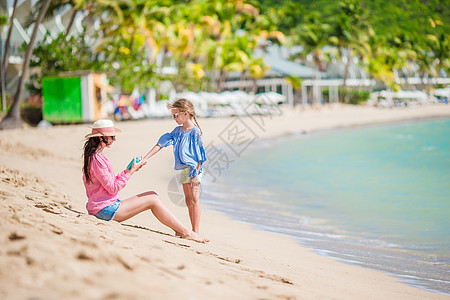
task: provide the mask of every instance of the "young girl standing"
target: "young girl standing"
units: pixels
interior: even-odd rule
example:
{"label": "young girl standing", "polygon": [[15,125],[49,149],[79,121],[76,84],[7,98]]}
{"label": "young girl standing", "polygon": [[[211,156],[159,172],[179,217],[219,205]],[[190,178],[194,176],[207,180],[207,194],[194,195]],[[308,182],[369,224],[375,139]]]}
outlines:
{"label": "young girl standing", "polygon": [[173,145],[173,149],[175,158],[175,170],[181,170],[181,181],[192,227],[192,231],[199,234],[200,217],[201,215],[199,200],[201,179],[203,169],[202,165],[206,160],[203,144],[202,132],[197,122],[193,104],[188,100],[183,98],[177,100],[167,106],[171,111],[173,119],[180,125],[171,132],[161,136],[157,143],[144,158],[144,162],[161,150],[161,148]]}

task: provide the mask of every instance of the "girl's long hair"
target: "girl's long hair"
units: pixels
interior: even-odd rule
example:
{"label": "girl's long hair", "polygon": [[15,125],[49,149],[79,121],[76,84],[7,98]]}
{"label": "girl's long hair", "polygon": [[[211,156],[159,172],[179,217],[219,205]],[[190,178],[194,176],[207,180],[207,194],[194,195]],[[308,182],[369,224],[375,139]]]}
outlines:
{"label": "girl's long hair", "polygon": [[93,156],[97,150],[98,147],[100,143],[100,138],[98,137],[91,137],[85,142],[84,146],[83,159],[84,157],[83,173],[85,177],[87,183],[91,182],[90,170],[90,166],[92,161]]}
{"label": "girl's long hair", "polygon": [[194,119],[195,124],[200,130],[202,134],[203,134],[201,129],[196,118],[196,114],[192,102],[184,98],[180,98],[172,103],[167,105],[168,109],[176,108],[177,109],[182,113],[183,112],[188,112],[190,116]]}

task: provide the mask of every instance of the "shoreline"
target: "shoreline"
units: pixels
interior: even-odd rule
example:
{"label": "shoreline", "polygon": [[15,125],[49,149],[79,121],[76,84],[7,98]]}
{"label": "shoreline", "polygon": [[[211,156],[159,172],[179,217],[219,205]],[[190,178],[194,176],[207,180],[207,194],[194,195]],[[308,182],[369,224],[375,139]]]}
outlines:
{"label": "shoreline", "polygon": [[[2,153],[0,160],[1,188],[0,199],[9,203],[0,207],[1,225],[5,230],[1,237],[5,247],[0,252],[0,295],[5,299],[39,297],[95,298],[115,296],[136,299],[146,297],[184,298],[191,297],[206,299],[220,295],[227,298],[319,298],[358,299],[369,296],[378,299],[392,298],[401,299],[448,299],[443,295],[411,287],[384,273],[350,265],[314,253],[291,238],[254,229],[248,225],[204,208],[201,231],[213,242],[203,245],[173,237],[168,229],[161,225],[148,213],[144,213],[124,223],[138,227],[123,226],[116,222],[102,222],[92,217],[67,210],[61,202],[68,202],[74,210],[84,212],[85,196],[81,181],[80,152],[88,124],[40,129],[33,128],[0,132],[0,149]],[[261,138],[271,138],[297,130],[320,129],[362,124],[365,116],[385,123],[395,120],[439,113],[450,117],[450,106],[434,106],[430,108],[420,107],[413,111],[383,111],[365,108],[340,108],[318,111],[290,111],[284,116],[275,118],[257,133]],[[114,148],[107,152],[117,174],[134,155],[146,153],[161,134],[174,128],[173,120],[148,120],[116,123],[123,132]],[[172,170],[172,152],[167,150],[150,161],[148,166],[133,177],[120,195],[125,198],[148,189],[157,191],[166,205],[185,225],[189,223],[186,209],[171,202],[166,193],[169,180],[178,173]],[[205,140],[219,142],[217,138],[234,118],[200,119],[200,124],[206,133]]]}
{"label": "shoreline", "polygon": [[283,135],[265,138],[261,138],[255,142],[255,145],[250,146],[249,149],[253,150],[265,146],[262,144],[282,143],[284,142],[301,138],[307,138],[322,135],[332,134],[338,132],[344,132],[359,129],[369,128],[381,126],[399,125],[406,124],[411,124],[429,121],[441,120],[450,119],[450,115],[436,115],[432,116],[426,116],[421,118],[417,118],[398,120],[391,120],[387,122],[383,122],[383,121],[372,123],[356,124],[347,126],[327,128],[318,129],[318,130],[291,132],[293,133],[287,133]]}
{"label": "shoreline", "polygon": [[[249,225],[251,229],[263,232],[270,233],[289,238],[296,242],[300,246],[309,249],[314,253],[349,265],[361,267],[370,270],[383,273],[396,278],[403,284],[426,291],[450,297],[450,293],[432,287],[432,282],[440,282],[448,285],[448,281],[441,280],[420,276],[413,276],[406,274],[416,271],[413,269],[406,269],[402,272],[393,265],[388,263],[385,265],[375,265],[373,261],[359,257],[358,259],[352,258],[354,252],[349,252],[356,248],[360,251],[364,251],[365,255],[375,254],[387,257],[406,260],[405,259],[417,260],[423,263],[425,258],[431,256],[435,257],[436,253],[424,253],[421,251],[406,248],[402,245],[396,245],[391,248],[384,249],[373,245],[369,245],[353,244],[356,242],[347,242],[332,240],[328,241],[331,243],[340,243],[340,245],[329,247],[321,246],[325,241],[309,241],[302,240],[306,237],[299,237],[292,234],[277,231],[277,229],[267,225],[263,225],[250,220],[251,216],[237,217],[231,217],[232,210],[225,211],[217,206],[212,202],[208,202],[206,210],[228,217],[233,221]],[[301,228],[315,235],[338,235],[333,231],[317,231],[313,229]],[[351,231],[338,234],[348,238],[354,238]],[[380,242],[387,243],[386,240],[378,239],[380,240],[372,239],[371,242]]]}

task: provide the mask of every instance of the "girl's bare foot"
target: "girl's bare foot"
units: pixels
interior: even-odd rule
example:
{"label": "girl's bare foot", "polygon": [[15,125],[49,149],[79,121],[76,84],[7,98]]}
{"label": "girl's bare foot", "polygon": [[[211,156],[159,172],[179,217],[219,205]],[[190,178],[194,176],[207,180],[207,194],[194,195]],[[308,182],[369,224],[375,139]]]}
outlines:
{"label": "girl's bare foot", "polygon": [[183,236],[180,235],[182,238],[195,241],[201,243],[205,243],[210,241],[202,237],[196,233],[192,231],[188,234]]}
{"label": "girl's bare foot", "polygon": [[[204,239],[205,243],[210,242],[210,240],[208,238],[202,237]],[[195,232],[193,233],[195,233],[199,236],[201,235]]]}

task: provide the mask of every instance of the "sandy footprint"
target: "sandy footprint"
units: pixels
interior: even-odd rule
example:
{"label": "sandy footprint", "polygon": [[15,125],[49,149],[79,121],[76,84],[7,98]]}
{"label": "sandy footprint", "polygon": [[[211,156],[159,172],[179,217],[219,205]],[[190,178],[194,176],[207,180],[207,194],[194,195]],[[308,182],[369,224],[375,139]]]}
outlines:
{"label": "sandy footprint", "polygon": [[258,276],[258,277],[268,279],[274,281],[280,282],[286,284],[293,285],[293,282],[290,280],[284,277],[276,275],[268,274],[263,271],[257,270],[253,270],[245,268],[242,268],[242,270],[246,271]]}
{"label": "sandy footprint", "polygon": [[55,206],[57,205],[53,203],[48,204],[40,202],[39,202],[35,204],[36,209],[37,208],[41,208],[43,211],[54,214],[61,214],[61,210]]}
{"label": "sandy footprint", "polygon": [[6,198],[14,196],[14,194],[7,191],[1,190],[0,191],[0,199],[6,199]]}

